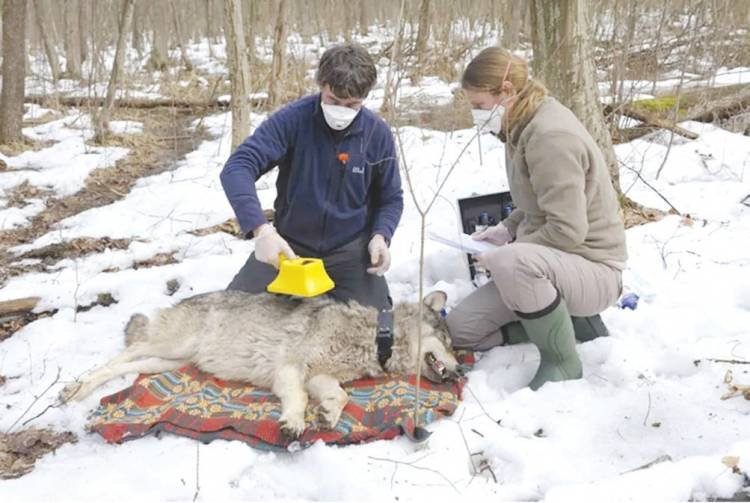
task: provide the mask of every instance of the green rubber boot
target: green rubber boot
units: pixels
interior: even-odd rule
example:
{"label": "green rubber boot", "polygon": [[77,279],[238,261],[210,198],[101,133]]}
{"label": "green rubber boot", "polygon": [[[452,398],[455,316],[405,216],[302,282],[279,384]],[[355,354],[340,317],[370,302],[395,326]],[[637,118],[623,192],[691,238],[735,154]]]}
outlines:
{"label": "green rubber boot", "polygon": [[522,317],[521,322],[532,343],[536,345],[540,353],[541,359],[539,367],[529,386],[532,390],[536,390],[547,382],[551,382],[582,378],[582,366],[575,347],[576,342],[572,322],[565,301],[559,296],[552,305],[541,313],[532,315],[518,313]]}
{"label": "green rubber boot", "polygon": [[[580,342],[587,342],[599,337],[604,337],[609,335],[608,329],[601,319],[600,315],[596,315],[587,317],[581,317],[571,316],[573,326],[576,340]],[[530,342],[529,337],[520,321],[515,321],[505,325],[501,328],[504,338],[504,345],[509,345]]]}

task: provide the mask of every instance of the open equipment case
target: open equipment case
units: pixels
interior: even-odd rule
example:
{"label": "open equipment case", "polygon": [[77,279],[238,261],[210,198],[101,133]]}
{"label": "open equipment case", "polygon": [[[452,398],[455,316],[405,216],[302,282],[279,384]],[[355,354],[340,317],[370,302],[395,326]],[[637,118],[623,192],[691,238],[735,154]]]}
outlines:
{"label": "open equipment case", "polygon": [[[509,191],[500,192],[458,199],[459,210],[463,232],[470,234],[496,224],[508,217],[514,208],[513,202]],[[490,273],[476,264],[471,254],[467,254],[470,274],[472,281],[479,286],[487,282]]]}

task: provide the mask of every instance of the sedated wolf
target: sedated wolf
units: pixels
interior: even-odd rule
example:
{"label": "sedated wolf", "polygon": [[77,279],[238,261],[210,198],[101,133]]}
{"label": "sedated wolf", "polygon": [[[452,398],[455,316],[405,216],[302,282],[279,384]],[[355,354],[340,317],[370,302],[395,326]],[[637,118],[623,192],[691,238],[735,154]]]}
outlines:
{"label": "sedated wolf", "polygon": [[126,348],[116,357],[65,388],[60,395],[63,400],[82,399],[114,377],[128,373],[156,373],[175,369],[191,363],[221,379],[244,381],[270,388],[281,400],[282,412],[279,419],[283,434],[296,439],[305,429],[304,415],[309,395],[319,402],[318,414],[327,428],[335,427],[349,398],[339,383],[363,377],[372,377],[389,373],[412,373],[419,357],[439,365],[422,364],[422,374],[428,379],[439,382],[458,377],[458,363],[450,350],[451,344],[446,325],[439,314],[446,301],[444,292],[434,292],[424,299],[427,308],[423,309],[421,354],[418,355],[418,304],[401,302],[393,310],[393,340],[392,355],[382,367],[379,362],[375,336],[379,326],[377,309],[359,305],[355,302],[341,303],[326,298],[294,299],[266,294],[252,294],[236,291],[221,291],[191,297],[169,308],[161,309],[151,320],[140,314],[133,315],[126,328]]}

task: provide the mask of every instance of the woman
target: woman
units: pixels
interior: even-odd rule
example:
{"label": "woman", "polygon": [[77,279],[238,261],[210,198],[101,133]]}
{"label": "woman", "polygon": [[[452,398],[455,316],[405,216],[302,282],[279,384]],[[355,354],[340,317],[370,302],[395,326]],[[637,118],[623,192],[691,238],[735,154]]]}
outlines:
{"label": "woman", "polygon": [[447,319],[455,346],[482,350],[513,341],[522,332],[539,348],[541,363],[529,386],[535,390],[546,382],[580,378],[583,370],[575,346],[576,334],[571,316],[592,317],[615,303],[622,289],[621,275],[627,258],[623,223],[619,215],[618,202],[603,155],[590,135],[571,111],[548,95],[544,85],[529,77],[527,62],[502,49],[494,47],[484,50],[469,63],[462,77],[462,87],[474,109],[487,110],[501,116],[499,136],[506,146],[506,170],[511,193],[516,209],[501,223],[478,234],[474,237],[499,246],[477,258],[492,274],[493,281],[476,290],[451,311]]}

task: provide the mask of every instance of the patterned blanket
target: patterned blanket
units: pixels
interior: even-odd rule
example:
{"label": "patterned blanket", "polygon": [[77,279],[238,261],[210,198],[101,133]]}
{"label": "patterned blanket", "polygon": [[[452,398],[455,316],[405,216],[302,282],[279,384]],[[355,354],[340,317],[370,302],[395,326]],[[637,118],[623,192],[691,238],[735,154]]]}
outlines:
{"label": "patterned blanket", "polygon": [[[278,421],[281,412],[279,400],[269,390],[244,383],[220,380],[189,365],[176,370],[159,374],[139,376],[131,387],[102,399],[88,426],[89,430],[100,434],[109,442],[121,442],[164,431],[209,442],[217,438],[243,441],[256,448],[267,450],[282,450],[308,446],[319,439],[329,444],[347,444],[394,438],[400,434],[416,437],[412,416],[416,386],[415,377],[391,376],[353,381],[344,385],[351,398],[334,430],[319,427],[313,403],[306,411],[307,428],[293,446],[281,433]],[[460,400],[463,382],[436,384],[421,378],[420,387],[420,425],[427,424],[442,416],[452,415]],[[473,355],[464,353],[460,359],[469,366],[473,363]]]}

